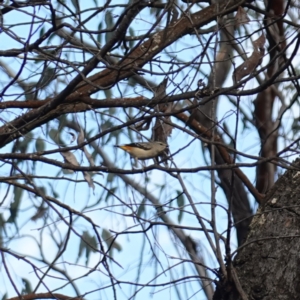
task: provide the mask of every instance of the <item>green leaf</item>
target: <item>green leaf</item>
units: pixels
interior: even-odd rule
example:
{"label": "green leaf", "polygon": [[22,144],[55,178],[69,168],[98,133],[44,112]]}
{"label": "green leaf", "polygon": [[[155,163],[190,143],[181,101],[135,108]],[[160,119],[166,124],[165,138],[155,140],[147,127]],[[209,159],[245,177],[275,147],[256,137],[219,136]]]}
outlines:
{"label": "green leaf", "polygon": [[105,229],[103,229],[102,232],[101,236],[105,243],[109,246],[111,243],[111,239],[112,241],[113,237],[109,231]]}
{"label": "green leaf", "polygon": [[52,33],[49,38],[48,40],[47,38],[47,45],[50,45],[53,39],[53,38],[57,37],[57,34],[56,33]]}
{"label": "green leaf", "polygon": [[105,202],[107,202],[109,198],[109,197],[113,196],[117,188],[118,187],[113,187],[109,189],[108,188],[107,193],[105,198]]}
{"label": "green leaf", "polygon": [[21,201],[23,191],[24,190],[18,187],[14,187],[14,200],[15,201],[11,202],[9,210],[10,212],[10,216],[7,222],[12,223],[14,223],[18,213],[19,208]]}
{"label": "green leaf", "polygon": [[[111,30],[114,25],[113,19],[111,11],[107,11],[106,15],[105,13],[105,18],[106,28],[109,30]],[[112,31],[110,31],[106,33],[105,36],[106,43],[111,39],[114,34],[114,32]]]}
{"label": "green leaf", "polygon": [[32,221],[37,221],[35,220],[41,219],[46,215],[48,208],[43,206],[43,203],[41,206],[37,208],[37,210],[33,216],[31,218]]}
{"label": "green leaf", "polygon": [[130,77],[127,82],[129,86],[133,87],[137,85],[137,83],[135,79],[131,77]]}
{"label": "green leaf", "polygon": [[[129,33],[131,37],[134,37],[135,35],[134,30],[131,26],[129,29]],[[131,49],[134,45],[134,42],[136,41],[130,40],[129,42],[129,46]]]}
{"label": "green leaf", "polygon": [[42,37],[44,35],[45,31],[45,27],[43,26],[40,31],[39,37]]}
{"label": "green leaf", "polygon": [[113,182],[114,178],[115,178],[115,174],[111,173],[109,173],[107,177],[107,183]]}
{"label": "green leaf", "polygon": [[7,298],[7,293],[5,293],[2,298],[1,300],[6,300]]}
{"label": "green leaf", "polygon": [[119,251],[119,253],[122,249],[121,245],[115,241],[113,236],[108,230],[104,229],[103,228],[101,236],[104,241],[107,245],[108,248],[110,248],[110,253],[112,253],[112,250],[115,249]]}
{"label": "green leaf", "polygon": [[112,128],[113,124],[112,121],[108,120],[105,120],[103,124],[101,125],[101,129],[104,130],[111,128]]}
{"label": "green leaf", "polygon": [[80,11],[79,1],[77,0],[71,0],[72,3],[77,13],[78,12]]}
{"label": "green leaf", "polygon": [[[42,195],[46,195],[47,193],[47,191],[45,187],[43,186],[39,186],[38,189],[39,191]],[[39,197],[38,195],[37,197]]]}
{"label": "green leaf", "polygon": [[[37,99],[33,99],[33,92],[36,87],[39,84],[36,81],[27,83],[26,93],[24,94],[26,101],[30,100],[33,101]],[[36,63],[37,63],[37,61],[33,62]]]}
{"label": "green leaf", "polygon": [[32,289],[31,284],[28,279],[22,278],[22,281],[24,285],[24,287],[22,291],[26,293],[27,294],[28,294],[32,293]]}
{"label": "green leaf", "polygon": [[[162,10],[155,7],[151,7],[150,12],[151,15],[155,15],[156,19],[159,15],[159,14]],[[162,3],[162,2],[161,0],[157,0],[156,3]]]}
{"label": "green leaf", "polygon": [[137,212],[137,216],[141,217],[141,216],[145,211],[145,207],[146,207],[145,205],[146,201],[144,198],[140,205]]}
{"label": "green leaf", "polygon": [[0,214],[0,247],[3,247],[3,231],[7,237],[7,235],[5,227],[5,219],[4,219],[2,214]]}
{"label": "green leaf", "polygon": [[60,144],[60,132],[57,130],[52,128],[49,132],[49,136],[56,144]]}
{"label": "green leaf", "polygon": [[36,140],[35,147],[37,152],[43,152],[45,149],[45,143],[43,139],[39,138]]}
{"label": "green leaf", "polygon": [[177,191],[177,205],[179,209],[178,220],[179,223],[181,223],[183,215],[183,209],[182,209],[185,203],[185,200],[183,192]]}
{"label": "green leaf", "polygon": [[15,147],[15,151],[20,151],[20,153],[26,153],[29,145],[32,140],[33,136],[33,134],[34,133],[30,132],[23,137],[25,138],[21,138],[16,142]]}
{"label": "green leaf", "polygon": [[54,78],[55,78],[56,68],[48,67],[47,66],[43,73],[40,81],[39,86],[41,86],[41,88],[44,88],[49,85]]}
{"label": "green leaf", "polygon": [[53,197],[58,198],[59,198],[59,194],[55,189],[52,184],[48,183],[49,186],[51,190],[52,194]]}
{"label": "green leaf", "polygon": [[[100,45],[101,43],[102,37],[102,33],[99,33],[97,36],[97,41]],[[102,23],[101,21],[98,25],[98,31],[102,30]]]}
{"label": "green leaf", "polygon": [[108,89],[104,90],[105,95],[107,99],[111,99],[112,97],[112,93],[111,89]]}
{"label": "green leaf", "polygon": [[3,228],[4,229],[5,222],[5,218],[4,220],[2,213],[0,213],[0,231],[1,233]]}
{"label": "green leaf", "polygon": [[300,118],[298,118],[300,117],[296,118],[293,120],[292,127],[291,127],[295,135],[298,131],[299,133],[300,127]]}
{"label": "green leaf", "polygon": [[95,248],[96,250],[98,248],[97,243],[95,236],[91,236],[88,231],[84,231],[81,237],[82,237],[80,241],[79,248],[79,250],[77,260],[78,261],[83,254],[85,250],[86,263],[85,261],[87,267],[89,259],[91,252],[96,252]]}

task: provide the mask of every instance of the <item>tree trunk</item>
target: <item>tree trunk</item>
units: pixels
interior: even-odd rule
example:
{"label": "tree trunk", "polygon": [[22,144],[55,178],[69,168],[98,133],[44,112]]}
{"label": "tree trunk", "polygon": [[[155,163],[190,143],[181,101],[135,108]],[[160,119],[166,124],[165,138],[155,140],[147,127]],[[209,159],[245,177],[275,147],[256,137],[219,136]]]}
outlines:
{"label": "tree trunk", "polygon": [[[265,204],[259,208],[250,226],[250,231],[246,242],[241,246],[235,259],[234,259],[231,284],[229,282],[218,285],[214,298],[214,300],[224,299],[233,300],[246,299],[273,300],[277,299],[284,300],[300,299],[300,208],[299,204],[300,190],[300,159],[297,159],[293,165],[294,169],[286,172],[277,182],[267,195]],[[235,280],[233,274],[237,275]]]}

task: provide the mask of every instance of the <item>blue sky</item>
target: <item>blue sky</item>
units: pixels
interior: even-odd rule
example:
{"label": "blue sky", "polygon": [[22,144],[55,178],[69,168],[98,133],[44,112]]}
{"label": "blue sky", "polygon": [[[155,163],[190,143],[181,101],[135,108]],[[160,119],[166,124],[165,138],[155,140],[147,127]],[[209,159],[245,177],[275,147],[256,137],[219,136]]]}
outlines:
{"label": "blue sky", "polygon": [[[91,218],[98,227],[100,236],[103,229],[110,230],[112,234],[118,233],[117,243],[122,247],[121,251],[114,250],[112,256],[117,263],[109,262],[112,274],[119,280],[125,282],[156,283],[163,283],[179,278],[196,274],[181,244],[165,226],[154,227],[146,233],[132,234],[124,234],[124,232],[141,230],[141,225],[131,217],[132,211],[137,211],[144,197],[116,176],[110,182],[107,174],[93,176],[96,187],[94,191],[88,187],[81,173],[64,174],[56,167],[36,163],[35,168],[37,176],[50,176],[47,178],[34,180],[37,186],[44,186],[47,193],[52,197],[51,184],[56,189],[57,199]],[[51,262],[57,254],[57,243],[63,242],[68,228],[52,209],[46,225],[41,219],[35,222],[29,220],[36,211],[32,204],[41,202],[24,193],[22,200],[22,211],[19,215],[18,221],[19,233],[15,235],[15,224],[6,224],[7,233],[15,238],[7,244],[10,249],[26,256],[44,271],[46,266],[33,257],[41,258],[37,240],[42,241],[42,247],[45,259]],[[66,270],[71,275],[85,299],[111,299],[112,293],[111,283],[101,264],[92,274],[86,275],[103,257],[97,253],[92,253],[87,266],[84,255],[77,260],[79,248],[79,237],[85,230],[93,234],[91,226],[81,218],[75,218],[72,232],[65,253],[56,264],[58,268]],[[167,214],[174,223],[178,222],[179,211],[175,197],[183,189],[176,179],[164,172],[156,170],[146,175],[127,175],[139,185],[145,188],[163,204],[170,203]],[[210,172],[204,172],[181,174],[187,190],[191,194],[202,217],[207,219],[211,219],[210,196]],[[79,113],[73,118],[86,132],[97,133],[111,122],[117,126],[128,119],[122,108],[114,111],[92,111],[85,114]],[[136,287],[126,283],[115,285],[119,300],[131,299],[138,290],[136,299],[175,299],[177,292],[174,286],[148,287]],[[131,169],[130,157],[125,153],[113,147],[116,142],[121,143],[131,142],[130,135],[137,139],[135,132],[124,129],[117,139],[114,137],[98,140],[98,144],[117,167]],[[205,165],[209,159],[208,151],[203,148],[199,141],[195,140],[185,149],[173,157],[177,167],[188,168]],[[162,54],[160,59],[169,59],[171,55],[181,56],[183,61],[193,58],[199,51],[199,43],[194,36],[186,36],[177,46],[171,45],[168,49],[168,54]],[[256,156],[259,150],[258,136],[251,128],[245,129],[239,124],[237,150]],[[194,78],[195,72],[187,69],[172,77],[167,88],[168,93],[195,88],[197,80],[190,85]],[[212,269],[218,265],[202,231],[185,230],[186,234],[194,239],[200,247],[199,251]],[[56,292],[74,296],[74,290],[60,274],[52,272],[53,277],[45,279],[46,286],[40,288],[37,292],[46,292],[48,287]],[[37,283],[37,278],[30,265],[9,256],[7,260],[15,278],[19,276],[29,279],[34,287]],[[111,90],[112,97],[128,97],[142,95],[151,98],[152,94],[141,86],[130,87],[127,81],[123,81]],[[218,110],[218,120],[224,121],[233,132],[236,122],[236,108],[222,96]],[[194,278],[176,284],[176,288],[188,298],[196,294],[195,299],[205,299],[198,280]],[[216,210],[217,227],[219,232],[224,232],[227,227],[227,213],[221,206],[227,207],[227,202],[221,189],[217,187],[216,200],[220,206]],[[172,154],[194,139],[175,127],[168,141]],[[149,21],[147,12],[142,12],[131,25],[136,35],[142,34],[152,25],[153,19]],[[180,225],[197,228],[199,225],[185,197],[185,212]],[[46,134],[46,125],[34,130],[34,140],[40,138],[44,140],[47,150],[59,148]],[[27,22],[32,19],[22,14],[22,21],[17,11],[4,16],[5,26],[14,26],[16,19],[20,22]],[[149,80],[158,83],[164,78],[162,70],[168,70],[168,64],[153,64],[152,68],[153,72],[162,72],[161,76],[144,75]],[[20,44],[14,42],[3,32],[0,36],[0,42],[8,49],[19,48]],[[4,272],[0,273],[0,285],[7,289],[9,297],[16,296]],[[143,218],[156,222],[160,221],[156,210],[147,202],[147,211]],[[243,97],[240,106],[251,116],[253,98]],[[77,145],[68,129],[64,128],[61,135],[68,146]],[[19,69],[23,58],[11,58],[5,61],[16,73]],[[11,189],[1,211],[4,217],[9,218],[8,208],[14,196]],[[105,19],[102,13],[87,24],[87,28],[96,30],[100,21]],[[53,96],[65,86],[61,82],[49,86],[48,93]],[[0,116],[5,122],[14,119],[20,112],[16,110]],[[107,197],[106,189],[112,189],[117,196],[132,208],[125,207],[117,197]],[[87,165],[87,160],[78,149],[74,153],[81,164]],[[255,169],[242,168],[253,183],[255,178]],[[26,37],[28,33],[28,26],[24,25],[17,29],[18,34]],[[8,91],[6,100],[14,98],[13,94],[21,90],[15,87]],[[76,62],[83,59],[81,54],[69,54]],[[253,88],[257,84],[253,78],[244,88]],[[23,71],[20,78],[25,78],[32,72],[29,68]],[[2,167],[1,176],[9,175],[10,168]],[[63,162],[60,153],[47,156]],[[100,92],[92,96],[97,99],[103,99],[106,93]],[[11,152],[12,144],[1,149],[1,153]],[[79,5],[93,6],[93,1],[81,1]],[[45,9],[36,7],[39,17],[44,15]],[[28,152],[35,152],[35,141],[30,144]],[[54,120],[50,123],[52,128],[58,130],[58,122]],[[58,211],[68,220],[67,212],[57,207]],[[210,73],[209,64],[201,70],[207,75]],[[9,79],[2,77],[2,85],[8,84]],[[96,164],[100,166],[102,159],[97,155]],[[80,183],[63,179],[83,179]],[[232,238],[232,250],[236,248],[236,240]],[[142,133],[150,139],[151,130]],[[111,15],[118,15],[121,11],[114,9]],[[230,77],[224,86],[231,86],[232,82]],[[84,35],[86,41],[93,44],[93,40]],[[252,208],[257,207],[250,195]],[[29,172],[32,170],[24,164],[23,168]],[[184,127],[173,117],[172,121]],[[113,119],[110,114],[116,115],[119,119]],[[37,28],[35,37],[39,34],[40,27]],[[56,43],[59,39],[53,38],[52,43]],[[30,53],[28,57],[34,57],[35,53]],[[94,149],[87,147],[91,154]],[[18,287],[23,284],[18,279]],[[33,77],[25,80],[37,80]],[[121,2],[113,0],[112,4]],[[72,10],[72,2],[68,2]],[[102,29],[106,25],[103,20]],[[1,193],[4,198],[5,189]],[[41,99],[46,95],[40,94]],[[244,161],[251,162],[245,157]]]}

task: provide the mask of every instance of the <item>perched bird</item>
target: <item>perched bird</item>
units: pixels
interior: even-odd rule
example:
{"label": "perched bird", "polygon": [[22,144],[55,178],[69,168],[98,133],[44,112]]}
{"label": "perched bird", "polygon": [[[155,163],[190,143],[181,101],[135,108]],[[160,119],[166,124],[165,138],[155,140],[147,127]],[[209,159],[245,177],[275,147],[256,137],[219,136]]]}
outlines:
{"label": "perched bird", "polygon": [[157,156],[165,151],[168,147],[166,143],[158,141],[151,141],[153,142],[148,142],[134,143],[122,145],[116,145],[114,146],[120,148],[123,150],[127,152],[137,161],[138,159],[140,160],[144,160],[157,157]]}

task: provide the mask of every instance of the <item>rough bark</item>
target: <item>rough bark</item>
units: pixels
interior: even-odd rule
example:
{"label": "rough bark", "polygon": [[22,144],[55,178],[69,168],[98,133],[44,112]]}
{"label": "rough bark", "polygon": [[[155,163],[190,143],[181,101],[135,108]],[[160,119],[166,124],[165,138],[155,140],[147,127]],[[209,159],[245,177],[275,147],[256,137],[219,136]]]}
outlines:
{"label": "rough bark", "polygon": [[241,289],[249,299],[272,300],[278,299],[285,300],[300,299],[300,289],[300,208],[299,204],[300,186],[300,159],[297,159],[293,165],[294,169],[288,171],[282,176],[278,180],[266,196],[266,201],[264,205],[260,207],[250,226],[251,230],[245,243],[240,249],[234,261],[234,271],[237,275],[237,278],[240,285],[240,290],[235,289],[236,283],[220,285],[215,295],[214,300],[221,299],[233,300],[246,299],[241,297]]}

